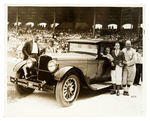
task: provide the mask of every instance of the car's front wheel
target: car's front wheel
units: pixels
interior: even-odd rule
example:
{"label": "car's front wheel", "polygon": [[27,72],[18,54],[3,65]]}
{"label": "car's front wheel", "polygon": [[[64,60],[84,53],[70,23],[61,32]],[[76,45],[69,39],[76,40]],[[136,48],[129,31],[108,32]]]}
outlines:
{"label": "car's front wheel", "polygon": [[58,82],[56,86],[56,91],[55,93],[57,102],[62,106],[66,107],[72,105],[72,104],[77,98],[79,94],[80,88],[80,83],[78,74],[73,73],[69,73],[71,74],[68,74],[64,77],[62,81]]}
{"label": "car's front wheel", "polygon": [[[30,88],[26,87],[25,87],[21,85],[16,84],[15,86],[17,91],[19,92],[19,94],[23,95],[27,95],[33,93],[35,89]],[[24,78],[24,74],[22,70],[18,71],[16,74],[16,78],[23,79]]]}
{"label": "car's front wheel", "polygon": [[22,85],[17,85],[16,83],[16,89],[19,93],[19,94],[23,95],[27,95],[33,93],[34,91],[34,89],[21,86]]}

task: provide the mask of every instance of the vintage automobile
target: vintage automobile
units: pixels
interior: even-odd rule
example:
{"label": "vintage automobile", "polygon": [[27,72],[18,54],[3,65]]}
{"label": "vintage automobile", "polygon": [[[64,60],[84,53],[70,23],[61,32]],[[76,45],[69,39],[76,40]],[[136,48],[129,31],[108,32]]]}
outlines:
{"label": "vintage automobile", "polygon": [[[102,39],[96,40],[93,39],[89,40],[79,39],[81,40],[68,40],[69,46],[69,52],[67,53],[48,53],[41,55],[36,63],[37,64],[33,66],[33,62],[34,63],[32,59],[24,60],[14,66],[13,70],[13,74],[10,78],[10,81],[15,84],[15,86],[17,90],[20,94],[28,94],[33,93],[34,90],[49,91],[53,90],[55,95],[58,103],[63,106],[70,106],[76,100],[78,96],[80,91],[80,87],[84,87],[86,86],[90,89],[95,91],[104,88],[111,86],[110,69],[110,64],[108,60],[107,59],[100,56],[100,53],[104,51],[106,47],[110,47],[112,50],[114,42],[115,41],[107,41]],[[28,68],[27,69],[29,75],[30,75],[28,79],[24,79],[24,72],[22,68],[25,64],[26,64]]]}

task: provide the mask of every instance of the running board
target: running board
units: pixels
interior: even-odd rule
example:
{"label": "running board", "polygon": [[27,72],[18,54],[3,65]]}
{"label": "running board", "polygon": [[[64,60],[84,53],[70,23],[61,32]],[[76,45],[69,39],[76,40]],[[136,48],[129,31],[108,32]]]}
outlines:
{"label": "running board", "polygon": [[112,85],[111,81],[106,83],[102,83],[96,84],[98,83],[94,84],[91,84],[89,85],[92,90],[98,90],[106,88],[111,86]]}

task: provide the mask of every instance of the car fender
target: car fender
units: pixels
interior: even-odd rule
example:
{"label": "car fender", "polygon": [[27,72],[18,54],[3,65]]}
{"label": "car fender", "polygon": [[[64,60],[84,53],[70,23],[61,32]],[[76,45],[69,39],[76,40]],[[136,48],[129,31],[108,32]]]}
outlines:
{"label": "car fender", "polygon": [[24,60],[18,63],[14,66],[13,71],[16,72],[21,68],[22,68],[22,65],[23,67],[26,63],[26,60]]}
{"label": "car fender", "polygon": [[22,66],[26,64],[26,61],[20,61],[22,62],[17,63],[11,71],[10,73],[10,77],[12,77],[16,78],[16,75],[20,68],[22,68]]}
{"label": "car fender", "polygon": [[68,66],[61,68],[54,73],[54,79],[58,81],[60,81],[65,74],[70,70],[74,68],[73,66]]}
{"label": "car fender", "polygon": [[11,77],[12,77],[16,78],[16,72],[12,70],[11,69],[10,76]]}

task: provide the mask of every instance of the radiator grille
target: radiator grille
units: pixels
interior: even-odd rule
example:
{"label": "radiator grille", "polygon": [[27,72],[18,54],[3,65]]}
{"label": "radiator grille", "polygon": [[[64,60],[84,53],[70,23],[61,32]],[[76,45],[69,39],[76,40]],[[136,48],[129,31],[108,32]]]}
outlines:
{"label": "radiator grille", "polygon": [[43,80],[48,81],[48,80],[53,79],[53,77],[48,70],[48,66],[47,66],[49,61],[53,59],[52,58],[48,56],[41,56],[39,61],[39,65],[38,78],[39,80]]}

